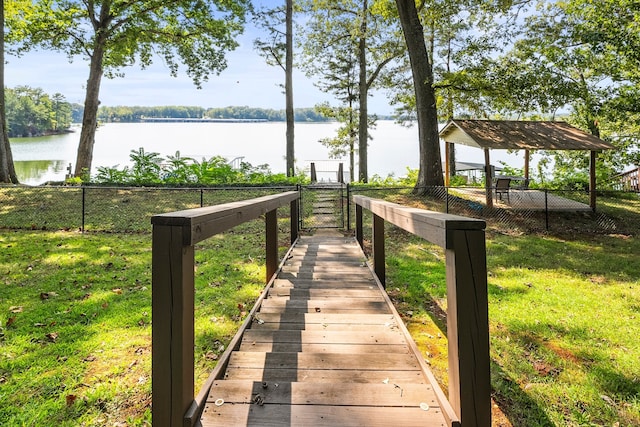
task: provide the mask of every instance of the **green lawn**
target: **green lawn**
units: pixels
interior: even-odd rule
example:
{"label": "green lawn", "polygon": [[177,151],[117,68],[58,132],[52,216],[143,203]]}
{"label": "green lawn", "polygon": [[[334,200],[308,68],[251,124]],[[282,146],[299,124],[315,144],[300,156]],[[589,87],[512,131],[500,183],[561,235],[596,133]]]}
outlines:
{"label": "green lawn", "polygon": [[[3,425],[144,425],[150,423],[151,235],[0,230],[0,415]],[[569,233],[525,235],[491,223],[487,234],[493,398],[506,418],[513,426],[545,426],[640,425],[640,273],[638,233],[633,232],[601,234],[573,230]],[[262,221],[254,221],[223,235],[213,237],[198,248],[196,278],[196,383],[201,385],[262,288],[264,280],[264,263]],[[387,270],[389,292],[438,378],[446,384],[446,354],[444,260],[441,250],[388,226]],[[638,214],[637,204],[603,200],[613,219],[635,221]],[[281,246],[289,236],[283,230]]]}

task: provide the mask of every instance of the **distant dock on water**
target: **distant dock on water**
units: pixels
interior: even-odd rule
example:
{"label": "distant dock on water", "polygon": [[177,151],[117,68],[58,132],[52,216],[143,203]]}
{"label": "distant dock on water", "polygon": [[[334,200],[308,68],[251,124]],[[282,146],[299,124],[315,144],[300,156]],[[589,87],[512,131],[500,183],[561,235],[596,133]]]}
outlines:
{"label": "distant dock on water", "polygon": [[170,123],[256,123],[267,122],[267,119],[241,119],[227,118],[229,119],[221,118],[159,118],[143,117],[139,119],[143,122]]}

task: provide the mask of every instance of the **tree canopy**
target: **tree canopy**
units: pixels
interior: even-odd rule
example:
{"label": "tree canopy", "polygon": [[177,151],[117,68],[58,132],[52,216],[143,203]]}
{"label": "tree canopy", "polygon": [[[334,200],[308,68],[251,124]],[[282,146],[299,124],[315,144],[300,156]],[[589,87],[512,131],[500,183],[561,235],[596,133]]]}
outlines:
{"label": "tree canopy", "polygon": [[101,78],[122,76],[124,67],[139,64],[143,69],[159,58],[168,66],[171,75],[177,75],[182,64],[198,88],[211,75],[219,72],[226,67],[225,52],[234,49],[237,45],[235,37],[242,31],[246,13],[250,5],[250,0],[180,0],[168,2],[163,0],[147,0],[143,1],[113,0],[85,1],[81,0],[41,0],[27,3],[8,18],[11,40],[18,53],[37,47],[61,51],[67,54],[70,59],[81,57],[89,62],[89,77],[87,81],[82,129],[74,175],[80,176],[89,172],[91,167],[99,101],[99,95]]}

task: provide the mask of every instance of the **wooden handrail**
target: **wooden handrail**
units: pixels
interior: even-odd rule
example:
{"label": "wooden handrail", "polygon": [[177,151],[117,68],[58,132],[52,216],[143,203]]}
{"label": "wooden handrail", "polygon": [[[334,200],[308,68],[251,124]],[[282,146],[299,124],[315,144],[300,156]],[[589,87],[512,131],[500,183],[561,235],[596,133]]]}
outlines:
{"label": "wooden handrail", "polygon": [[487,280],[485,233],[486,221],[402,206],[397,204],[357,195],[353,195],[356,206],[356,237],[362,245],[362,207],[373,213],[373,248],[374,270],[384,284],[384,220],[391,223],[445,249],[446,260],[447,304],[447,325],[449,364],[449,402],[462,426],[476,426],[483,427],[491,425],[491,399]]}
{"label": "wooden handrail", "polygon": [[299,191],[289,191],[284,193],[220,205],[156,215],[151,220],[153,226],[152,249],[152,394],[153,398],[152,415],[154,427],[175,427],[193,424],[198,413],[197,404],[194,399],[194,245],[214,235],[264,215],[266,233],[266,282],[268,283],[277,269],[278,257],[277,219],[276,212],[278,208],[289,204],[291,211],[291,243],[298,237]]}

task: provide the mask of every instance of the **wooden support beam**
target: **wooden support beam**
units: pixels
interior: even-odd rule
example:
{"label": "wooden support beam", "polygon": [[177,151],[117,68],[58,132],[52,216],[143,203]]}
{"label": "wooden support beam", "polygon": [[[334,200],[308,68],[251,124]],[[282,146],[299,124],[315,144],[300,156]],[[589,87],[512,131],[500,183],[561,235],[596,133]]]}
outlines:
{"label": "wooden support beam", "polygon": [[527,182],[528,182],[530,175],[530,151],[529,149],[525,149],[524,168],[524,177]]}
{"label": "wooden support beam", "polygon": [[270,281],[272,277],[275,273],[278,267],[278,240],[277,217],[277,210],[273,210],[265,213],[265,242],[266,256],[265,260],[266,268],[266,284]]}
{"label": "wooden support beam", "polygon": [[298,226],[299,228],[299,198],[290,202],[290,231],[291,229],[290,243],[293,244],[297,240],[299,233]]}
{"label": "wooden support beam", "polygon": [[450,232],[449,240],[452,244],[451,248],[446,250],[447,310],[447,329],[449,364],[449,401],[458,415],[463,426],[491,426],[489,336],[485,233],[481,230],[455,230]]}
{"label": "wooden support beam", "polygon": [[374,271],[384,288],[386,283],[385,277],[386,275],[385,256],[385,247],[384,224],[384,219],[373,213],[373,226],[372,237],[373,255]]}
{"label": "wooden support beam", "polygon": [[152,239],[152,317],[153,321],[152,336],[152,365],[153,425],[161,427],[183,426],[183,417],[194,402],[194,247],[183,245],[185,229],[181,227],[154,225]]}
{"label": "wooden support beam", "polygon": [[363,210],[361,205],[360,204],[356,204],[356,213],[355,217],[356,227],[356,239],[360,247],[364,249],[363,242]]}

